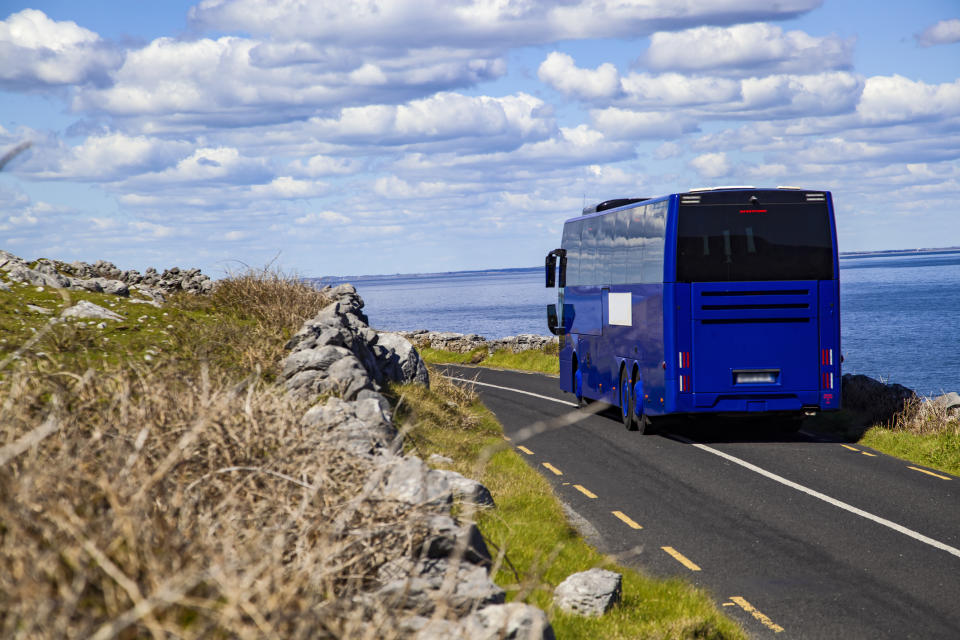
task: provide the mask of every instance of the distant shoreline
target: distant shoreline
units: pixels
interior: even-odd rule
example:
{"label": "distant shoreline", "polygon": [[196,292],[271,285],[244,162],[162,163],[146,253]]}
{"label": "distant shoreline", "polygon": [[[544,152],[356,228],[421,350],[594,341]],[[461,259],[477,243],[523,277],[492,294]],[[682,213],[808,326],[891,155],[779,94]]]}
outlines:
{"label": "distant shoreline", "polygon": [[[329,284],[334,285],[346,282],[379,281],[396,280],[418,278],[455,277],[470,277],[482,275],[499,275],[514,274],[519,275],[529,273],[542,272],[543,266],[533,267],[501,268],[456,271],[394,274],[380,274],[309,277],[304,279],[310,282],[323,285]],[[855,251],[838,253],[841,259],[848,258],[879,257],[947,253],[960,253],[960,246],[952,247]]]}

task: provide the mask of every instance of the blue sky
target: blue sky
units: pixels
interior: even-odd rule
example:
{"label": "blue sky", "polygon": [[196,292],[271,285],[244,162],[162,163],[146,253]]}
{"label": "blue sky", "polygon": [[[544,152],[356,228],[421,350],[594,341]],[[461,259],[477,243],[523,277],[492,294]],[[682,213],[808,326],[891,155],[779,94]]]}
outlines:
{"label": "blue sky", "polygon": [[198,2],[0,3],[0,154],[27,140],[33,144],[0,172],[0,247],[24,257],[112,261],[124,268],[199,266],[212,275],[271,262],[307,276],[438,271],[535,265],[558,243],[562,222],[588,203],[616,197],[654,196],[695,187],[737,184],[803,186],[834,191],[841,251],[960,245],[956,204],[960,199],[960,10],[955,0],[867,3],[851,0],[570,0],[375,0],[341,3],[282,0],[205,0]]}

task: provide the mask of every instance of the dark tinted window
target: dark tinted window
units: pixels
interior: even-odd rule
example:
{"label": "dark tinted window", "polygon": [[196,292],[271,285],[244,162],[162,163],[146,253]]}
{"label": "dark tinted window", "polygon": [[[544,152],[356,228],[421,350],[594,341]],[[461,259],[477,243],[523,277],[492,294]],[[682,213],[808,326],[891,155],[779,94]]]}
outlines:
{"label": "dark tinted window", "polygon": [[613,253],[610,284],[623,284],[628,282],[627,275],[628,249],[629,251],[628,238],[629,223],[632,211],[628,209],[611,214],[614,220]]}
{"label": "dark tinted window", "polygon": [[582,226],[579,283],[582,285],[590,285],[595,284],[596,280],[595,268],[597,263],[597,228],[600,221],[596,218],[591,218],[583,221]]}
{"label": "dark tinted window", "polygon": [[573,222],[569,222],[564,225],[561,247],[567,251],[567,260],[566,283],[569,286],[580,284],[579,276],[580,262],[580,235],[582,224],[579,220]]}
{"label": "dark tinted window", "polygon": [[644,249],[646,241],[646,229],[645,214],[648,207],[642,206],[628,210],[629,215],[627,261],[626,266],[628,283],[637,283],[642,282],[642,272]]}
{"label": "dark tinted window", "polygon": [[644,226],[646,238],[642,266],[642,282],[649,283],[663,282],[663,271],[664,249],[666,222],[667,201],[662,201],[657,203],[646,206],[645,222]]}
{"label": "dark tinted window", "polygon": [[677,280],[681,282],[705,282],[831,279],[833,275],[833,253],[828,213],[825,204],[798,203],[794,204],[748,205],[729,204],[717,205],[682,205],[679,210],[678,235]]}
{"label": "dark tinted window", "polygon": [[611,273],[613,264],[614,250],[615,217],[611,214],[607,214],[598,218],[600,232],[598,236],[598,241],[597,264],[595,268],[595,280],[594,284],[603,285],[609,285],[611,280]]}

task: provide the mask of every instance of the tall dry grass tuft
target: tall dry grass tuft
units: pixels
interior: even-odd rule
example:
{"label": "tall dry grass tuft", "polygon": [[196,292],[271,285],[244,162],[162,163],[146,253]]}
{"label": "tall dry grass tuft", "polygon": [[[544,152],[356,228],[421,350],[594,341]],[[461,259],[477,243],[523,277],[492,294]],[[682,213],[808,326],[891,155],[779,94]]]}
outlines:
{"label": "tall dry grass tuft", "polygon": [[234,313],[241,317],[253,319],[267,331],[278,331],[290,327],[298,327],[329,301],[325,294],[297,276],[285,274],[277,270],[266,267],[260,270],[250,269],[218,282],[210,298],[211,303],[217,308]]}
{"label": "tall dry grass tuft", "polygon": [[250,269],[219,281],[210,296],[198,296],[185,293],[174,296],[170,303],[184,309],[208,312],[214,310],[225,318],[219,323],[184,323],[171,330],[178,344],[178,351],[194,361],[217,360],[228,366],[250,371],[261,370],[270,379],[279,360],[285,355],[283,345],[299,329],[302,324],[330,302],[326,294],[296,276],[284,274],[276,269],[265,268],[260,270]]}
{"label": "tall dry grass tuft", "polygon": [[0,411],[0,636],[8,638],[174,636],[392,637],[397,615],[354,600],[374,579],[377,568],[395,552],[411,556],[424,539],[416,514],[393,503],[365,500],[361,506],[350,503],[370,473],[369,462],[325,445],[317,431],[299,427],[300,408],[276,388],[255,380],[236,386],[204,369],[175,377],[163,371],[127,367],[77,376],[18,371],[5,386]]}
{"label": "tall dry grass tuft", "polygon": [[889,426],[895,431],[903,431],[918,435],[936,435],[945,434],[960,437],[960,411],[954,409],[950,411],[945,404],[917,397],[905,401],[903,409],[893,416]]}
{"label": "tall dry grass tuft", "polygon": [[365,595],[386,558],[415,555],[425,539],[424,516],[413,507],[373,499],[359,489],[371,480],[371,462],[331,447],[318,431],[299,426],[304,408],[258,374],[253,364],[274,365],[283,337],[326,302],[323,296],[279,275],[249,274],[220,284],[212,302],[194,301],[197,320],[179,328],[179,349],[165,349],[166,359],[146,363],[141,359],[76,371],[50,347],[47,359],[17,361],[0,373],[0,638],[119,637],[183,637],[393,638],[406,613],[378,604]]}

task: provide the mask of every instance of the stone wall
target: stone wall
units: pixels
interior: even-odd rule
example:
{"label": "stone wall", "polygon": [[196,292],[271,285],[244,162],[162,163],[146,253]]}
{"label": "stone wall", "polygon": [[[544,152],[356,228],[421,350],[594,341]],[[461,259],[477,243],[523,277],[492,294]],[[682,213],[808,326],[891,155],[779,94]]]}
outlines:
{"label": "stone wall", "polygon": [[176,266],[160,273],[151,267],[142,274],[135,270],[121,270],[112,263],[100,260],[92,264],[81,262],[66,263],[41,258],[31,267],[29,262],[8,252],[0,250],[0,269],[6,272],[9,279],[15,282],[26,282],[32,285],[56,288],[72,288],[124,296],[129,296],[132,289],[140,292],[151,300],[159,303],[164,301],[167,295],[180,291],[198,294],[210,293],[215,283],[198,269],[182,270]]}
{"label": "stone wall", "polygon": [[[303,398],[328,397],[310,407],[301,418],[302,427],[322,430],[326,443],[371,461],[369,475],[357,492],[362,498],[402,505],[403,516],[396,526],[427,531],[424,542],[412,556],[390,549],[379,550],[385,558],[375,578],[356,602],[341,605],[366,610],[388,609],[406,612],[399,634],[419,640],[515,638],[519,640],[541,640],[555,637],[544,611],[521,603],[505,603],[505,592],[490,579],[491,556],[481,534],[468,517],[477,509],[495,508],[488,489],[454,471],[431,468],[417,456],[402,456],[402,438],[393,423],[390,404],[380,392],[390,381],[430,385],[427,370],[415,347],[403,335],[372,330],[363,311],[363,302],[351,285],[341,285],[326,292],[333,301],[304,324],[285,346],[291,351],[282,363],[282,380],[289,392]],[[459,518],[452,516],[454,500],[461,505]],[[346,532],[346,536],[363,536],[364,532]]]}
{"label": "stone wall", "polygon": [[427,347],[460,353],[468,353],[481,348],[486,348],[490,354],[501,349],[517,353],[527,350],[539,350],[551,345],[558,345],[558,338],[554,336],[546,336],[534,334],[522,334],[491,340],[476,334],[464,334],[449,332],[438,332],[425,330],[398,332],[418,347]]}

